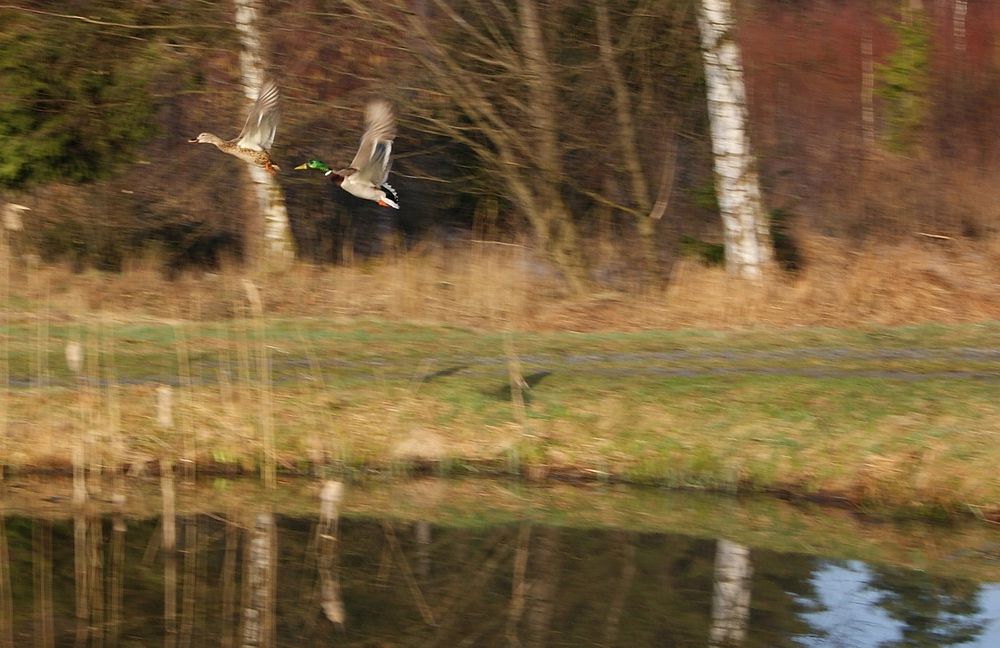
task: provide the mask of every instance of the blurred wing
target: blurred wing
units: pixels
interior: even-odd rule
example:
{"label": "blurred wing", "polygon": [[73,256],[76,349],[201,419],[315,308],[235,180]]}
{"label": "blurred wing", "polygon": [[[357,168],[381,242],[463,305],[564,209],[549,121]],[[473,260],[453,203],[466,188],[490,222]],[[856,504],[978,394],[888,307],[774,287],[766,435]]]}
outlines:
{"label": "blurred wing", "polygon": [[365,123],[366,129],[361,141],[359,149],[349,167],[357,169],[358,178],[378,186],[385,182],[388,176],[392,143],[395,136],[395,115],[390,103],[381,100],[369,102],[366,110]]}
{"label": "blurred wing", "polygon": [[258,96],[251,109],[243,129],[235,141],[241,147],[254,150],[269,150],[274,140],[279,119],[279,103],[280,95],[277,87],[273,81],[267,80],[262,85]]}

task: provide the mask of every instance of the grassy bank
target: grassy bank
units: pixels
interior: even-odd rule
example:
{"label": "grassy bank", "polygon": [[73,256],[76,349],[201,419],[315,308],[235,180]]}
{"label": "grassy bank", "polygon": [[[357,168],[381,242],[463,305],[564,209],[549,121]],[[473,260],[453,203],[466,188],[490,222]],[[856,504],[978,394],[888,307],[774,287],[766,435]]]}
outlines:
{"label": "grassy bank", "polygon": [[[401,471],[428,463],[443,472],[497,470],[535,477],[567,475],[726,490],[785,490],[870,505],[997,515],[1000,493],[996,472],[1000,405],[994,396],[1000,383],[999,324],[924,325],[900,328],[605,332],[503,332],[428,324],[408,324],[372,319],[242,318],[211,322],[170,321],[132,324],[91,316],[70,322],[25,322],[4,328],[12,386],[6,393],[5,463],[20,470],[69,466],[73,439],[85,439],[91,466],[142,465],[164,459],[193,461],[205,467],[255,469],[266,455],[290,470],[324,463],[348,471],[371,467]],[[67,341],[80,343],[84,360],[79,376],[70,372],[63,357]],[[157,418],[157,389],[172,385],[171,420]]]}
{"label": "grassy bank", "polygon": [[[376,518],[402,524],[423,521],[445,528],[485,529],[493,526],[525,523],[579,529],[612,529],[642,533],[671,533],[712,539],[723,537],[755,549],[899,566],[925,571],[937,577],[962,578],[977,582],[1000,582],[1000,567],[993,528],[970,521],[936,526],[908,520],[881,524],[852,512],[817,505],[785,502],[771,497],[732,498],[699,493],[671,493],[658,488],[633,488],[596,484],[584,488],[562,484],[531,485],[514,480],[366,478],[347,484],[341,515],[352,518]],[[177,481],[175,511],[178,516],[217,515],[223,512],[232,519],[250,521],[264,509],[286,518],[309,519],[317,516],[319,483],[314,479],[284,479],[280,488],[268,492],[257,479]],[[24,515],[38,519],[67,520],[80,512],[68,495],[72,490],[71,480],[47,476],[15,478],[0,494],[8,524],[13,516]],[[147,519],[162,515],[164,502],[159,480],[128,480],[123,511],[128,518]],[[100,496],[90,499],[88,511],[106,515],[118,509],[107,495],[114,491],[112,483],[103,483]]]}

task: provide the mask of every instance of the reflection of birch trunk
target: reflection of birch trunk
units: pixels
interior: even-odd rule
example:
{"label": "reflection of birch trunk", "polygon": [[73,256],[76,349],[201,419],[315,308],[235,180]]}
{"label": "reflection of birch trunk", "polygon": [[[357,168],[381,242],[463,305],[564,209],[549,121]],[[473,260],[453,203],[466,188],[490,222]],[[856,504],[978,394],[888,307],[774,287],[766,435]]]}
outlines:
{"label": "reflection of birch trunk", "polygon": [[97,648],[103,648],[105,613],[104,576],[103,567],[103,525],[102,520],[96,513],[92,513],[87,516],[87,555],[89,609],[88,630],[90,637],[90,646]]}
{"label": "reflection of birch trunk", "polygon": [[239,541],[239,528],[233,520],[233,514],[226,516],[225,527],[225,546],[221,578],[222,598],[222,616],[223,620],[221,648],[232,648],[235,642],[234,630],[235,608],[235,591],[237,556]]}
{"label": "reflection of birch trunk", "polygon": [[712,648],[737,645],[743,642],[746,635],[749,617],[750,593],[752,571],[749,548],[729,541],[720,539],[717,544],[712,605],[712,621],[709,644]]}
{"label": "reflection of birch trunk", "polygon": [[[74,516],[74,568],[75,588],[76,646],[82,647],[86,646],[89,622],[89,589],[87,580],[89,575],[88,562],[86,503],[86,492],[85,487],[81,492],[75,489]],[[83,481],[74,479],[74,486]],[[76,498],[83,496],[82,502]]]}
{"label": "reflection of birch trunk", "polygon": [[537,539],[529,563],[529,574],[527,578],[526,601],[526,644],[529,648],[547,645],[557,596],[558,584],[561,568],[559,545],[559,530],[554,527],[544,527],[534,535]]}
{"label": "reflection of birch trunk", "polygon": [[[256,165],[247,164],[253,186],[258,199],[259,211],[264,220],[264,253],[269,265],[283,265],[292,257],[293,250],[283,192],[275,177]],[[240,57],[241,74],[245,95],[251,103],[255,100],[264,77],[264,49],[258,24],[259,20],[258,0],[235,0],[236,10],[236,25],[241,44]]]}
{"label": "reflection of birch trunk", "polygon": [[114,509],[112,517],[112,535],[110,553],[109,575],[108,634],[108,644],[111,648],[115,648],[118,644],[121,628],[121,613],[123,600],[124,552],[125,535],[127,529],[124,516],[125,496],[117,492],[113,497]]}
{"label": "reflection of birch trunk", "polygon": [[0,648],[13,648],[13,609],[10,570],[9,550],[7,540],[4,515],[0,512]]}
{"label": "reflection of birch trunk", "polygon": [[175,493],[172,461],[162,461],[161,466],[161,484],[162,498],[161,547],[164,557],[164,648],[173,648],[176,642],[177,621],[176,598],[177,579],[176,566],[176,534]]}
{"label": "reflection of birch trunk", "polygon": [[508,642],[511,646],[521,646],[516,630],[524,611],[526,595],[526,582],[525,578],[529,553],[529,545],[532,526],[528,524],[522,524],[519,530],[517,546],[513,566],[511,601],[506,628],[506,635]]}
{"label": "reflection of birch trunk", "polygon": [[428,578],[430,573],[430,548],[432,532],[430,522],[424,520],[420,520],[415,523],[415,529],[416,550],[417,554],[416,561],[416,572],[418,577],[425,582]]}
{"label": "reflection of birch trunk", "polygon": [[179,639],[180,648],[188,648],[192,645],[197,587],[197,568],[198,516],[184,516],[183,521],[184,534],[183,553],[183,573],[182,602],[180,618]]}
{"label": "reflection of birch trunk", "polygon": [[616,645],[619,631],[622,614],[627,596],[631,588],[636,571],[635,559],[636,555],[636,548],[629,533],[622,532],[621,536],[622,544],[622,565],[620,582],[609,604],[605,628],[605,645],[611,646]]}
{"label": "reflection of birch trunk", "polygon": [[340,588],[339,577],[338,552],[339,540],[338,530],[339,510],[343,495],[343,485],[339,482],[330,480],[325,483],[320,494],[320,508],[319,523],[317,527],[317,543],[318,559],[317,568],[319,573],[321,605],[324,614],[328,620],[339,628],[343,628],[345,621],[345,611]]}
{"label": "reflection of birch trunk", "polygon": [[274,645],[274,600],[276,544],[276,532],[273,513],[262,513],[257,515],[247,548],[243,613],[243,624],[241,648],[253,648]]}
{"label": "reflection of birch trunk", "polygon": [[708,107],[715,172],[716,192],[723,224],[726,264],[730,274],[758,280],[771,256],[767,221],[762,204],[758,177],[750,140],[743,69],[739,49],[734,37],[734,19],[730,0],[700,0],[698,16],[708,97]]}
{"label": "reflection of birch trunk", "polygon": [[52,590],[52,522],[35,518],[32,524],[33,587],[34,601],[34,635],[36,648],[54,648],[54,628]]}

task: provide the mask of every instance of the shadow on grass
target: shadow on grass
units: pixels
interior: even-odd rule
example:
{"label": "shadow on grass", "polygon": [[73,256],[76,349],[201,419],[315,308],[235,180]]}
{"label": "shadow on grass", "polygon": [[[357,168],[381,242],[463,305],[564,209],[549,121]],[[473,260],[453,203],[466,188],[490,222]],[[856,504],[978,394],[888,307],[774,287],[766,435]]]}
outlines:
{"label": "shadow on grass", "polygon": [[421,382],[428,383],[433,381],[438,378],[450,376],[468,368],[468,365],[455,365],[457,366],[450,367],[426,374],[421,378]]}
{"label": "shadow on grass", "polygon": [[[524,380],[529,389],[524,391],[524,398],[525,402],[530,402],[530,390],[540,383],[543,379],[552,374],[550,371],[540,371],[524,376]],[[491,394],[500,400],[510,400],[512,395],[511,392],[511,385],[505,384],[505,385]]]}

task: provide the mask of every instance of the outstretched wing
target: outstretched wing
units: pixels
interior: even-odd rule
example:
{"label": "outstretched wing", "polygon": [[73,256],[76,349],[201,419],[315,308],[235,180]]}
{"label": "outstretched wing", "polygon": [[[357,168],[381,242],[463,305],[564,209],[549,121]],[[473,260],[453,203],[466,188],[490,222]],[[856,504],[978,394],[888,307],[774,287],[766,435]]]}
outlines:
{"label": "outstretched wing", "polygon": [[377,100],[369,103],[366,108],[365,121],[366,130],[362,137],[359,149],[350,165],[357,173],[359,179],[379,186],[387,180],[391,162],[390,158],[393,140],[395,136],[395,114],[391,105],[383,100]]}
{"label": "outstretched wing", "polygon": [[240,146],[247,149],[268,151],[273,143],[279,119],[279,105],[280,95],[276,84],[271,80],[267,80],[262,83],[258,96],[251,109],[243,129],[235,141]]}

